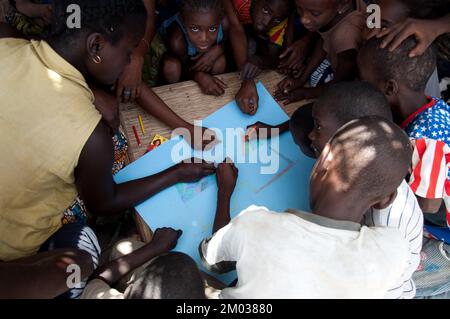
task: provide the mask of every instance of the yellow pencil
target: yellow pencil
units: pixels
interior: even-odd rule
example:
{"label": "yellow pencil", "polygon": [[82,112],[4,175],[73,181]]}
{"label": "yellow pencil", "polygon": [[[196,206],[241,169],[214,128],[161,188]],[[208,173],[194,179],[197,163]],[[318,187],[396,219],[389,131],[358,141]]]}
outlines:
{"label": "yellow pencil", "polygon": [[141,115],[140,116],[139,114],[138,119],[142,133],[145,137],[145,130]]}

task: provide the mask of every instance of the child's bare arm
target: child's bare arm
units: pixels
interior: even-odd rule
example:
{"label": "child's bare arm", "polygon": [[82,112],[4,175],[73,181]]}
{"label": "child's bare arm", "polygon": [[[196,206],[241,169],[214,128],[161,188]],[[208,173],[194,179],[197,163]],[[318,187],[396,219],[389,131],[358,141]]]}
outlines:
{"label": "child's bare arm", "polygon": [[[143,0],[147,13],[147,18],[145,32],[143,37],[131,56],[131,61],[125,68],[119,80],[118,81],[116,93],[117,97],[123,97],[123,102],[135,101],[133,100],[140,95],[140,85],[142,81],[142,69],[145,57],[149,51],[154,37],[156,28],[155,23],[156,16],[155,15],[155,0]],[[132,93],[130,95],[124,94],[126,90]]]}
{"label": "child's bare arm", "polygon": [[218,197],[217,208],[212,232],[213,234],[225,226],[230,222],[230,205],[231,197],[234,191],[236,184],[238,176],[238,170],[228,157],[224,162],[219,164],[216,175],[217,179],[218,189]]}
{"label": "child's bare arm", "polygon": [[123,256],[108,263],[96,270],[90,279],[98,278],[106,282],[109,286],[113,286],[115,284],[122,278],[130,272],[154,258],[170,251],[176,246],[178,239],[182,233],[181,229],[177,231],[171,228],[160,228],[155,231],[151,242],[127,255]]}
{"label": "child's bare arm", "polygon": [[237,16],[234,9],[233,5],[230,0],[224,0],[224,7],[226,15],[226,18],[224,22],[224,27],[229,35],[231,45],[235,62],[238,68],[241,71],[247,61],[247,38],[244,29]]}
{"label": "child's bare arm", "polygon": [[433,214],[437,213],[438,212],[440,208],[442,203],[442,199],[441,198],[437,199],[426,199],[419,196],[416,196],[418,200],[419,204],[421,208],[424,213]]}
{"label": "child's bare arm", "polygon": [[160,173],[150,176],[121,184],[116,184],[111,173],[111,169],[114,158],[112,140],[106,125],[100,122],[86,143],[81,153],[75,172],[75,182],[78,192],[84,200],[89,211],[96,216],[109,216],[118,214],[129,208],[133,207],[166,188],[180,182],[192,182],[197,181],[206,176],[215,173],[214,165],[204,162],[196,160],[189,163],[181,163],[173,166]]}

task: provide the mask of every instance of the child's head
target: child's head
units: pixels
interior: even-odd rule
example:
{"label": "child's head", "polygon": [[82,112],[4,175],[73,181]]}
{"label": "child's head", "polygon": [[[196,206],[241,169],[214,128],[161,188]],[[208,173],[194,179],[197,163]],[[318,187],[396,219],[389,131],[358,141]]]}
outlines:
{"label": "child's head", "polygon": [[129,286],[125,292],[125,298],[130,299],[206,299],[203,281],[199,270],[195,262],[192,258],[185,254],[177,252],[171,252],[171,253],[161,256],[153,260],[139,275],[137,279]]}
{"label": "child's head", "polygon": [[[352,82],[342,82],[331,85],[314,104],[312,108],[312,120],[314,125],[308,136],[316,157],[320,155],[325,145],[340,127],[349,122],[358,118],[368,116],[379,116],[392,121],[392,114],[388,103],[383,93],[371,85],[365,82],[354,81]],[[298,125],[297,116],[299,110],[294,113],[290,122],[290,128],[295,140],[297,144],[300,144],[299,139],[302,133],[302,127]]]}
{"label": "child's head", "polygon": [[341,14],[343,14],[351,8],[352,0],[295,0],[298,14],[304,27],[309,31],[316,32],[324,28],[328,28],[333,21]]}
{"label": "child's head", "polygon": [[[146,10],[141,0],[119,0],[115,1],[103,0],[61,0],[54,3],[54,19],[48,41],[51,45],[77,61],[71,61],[84,76],[101,84],[111,85],[115,83],[125,67],[129,62],[132,51],[138,44],[144,33],[146,18]],[[77,5],[80,9],[79,13],[80,28],[68,26],[68,21],[73,21],[77,11],[67,10]]]}
{"label": "child's head", "polygon": [[412,58],[409,57],[409,53],[417,44],[413,36],[404,41],[397,49],[391,52],[386,48],[380,48],[382,39],[372,38],[361,48],[358,57],[358,66],[361,79],[370,83],[378,88],[384,93],[388,100],[394,114],[394,118],[398,118],[400,112],[395,108],[398,106],[400,96],[407,96],[410,92],[420,93],[424,92],[426,85],[436,66],[436,62],[435,53],[430,46],[422,55]]}
{"label": "child's head", "polygon": [[384,118],[376,116],[369,116],[352,121],[340,128],[327,144],[315,165],[311,174],[310,185],[310,202],[313,212],[335,219],[345,219],[344,216],[337,216],[333,210],[325,210],[321,208],[346,205],[356,211],[348,211],[349,216],[353,217],[354,221],[359,222],[364,214],[369,208],[374,207],[381,209],[390,205],[396,196],[396,190],[408,172],[409,167],[412,156],[412,147],[406,134],[400,128],[390,121]]}
{"label": "child's head", "polygon": [[218,35],[219,27],[224,14],[223,0],[184,0],[180,10],[181,17],[187,30],[188,37],[199,53],[200,52],[205,52],[215,44],[216,44]]}
{"label": "child's head", "polygon": [[266,35],[270,30],[278,25],[286,19],[291,13],[292,4],[290,0],[253,0],[255,1],[252,18],[253,20],[253,27],[257,33],[262,35]]}

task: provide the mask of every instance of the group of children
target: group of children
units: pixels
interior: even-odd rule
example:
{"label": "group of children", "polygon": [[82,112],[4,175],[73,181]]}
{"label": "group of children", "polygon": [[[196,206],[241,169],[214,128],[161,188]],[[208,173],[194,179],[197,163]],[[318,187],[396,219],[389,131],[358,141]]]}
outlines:
{"label": "group of children", "polygon": [[[221,286],[220,298],[407,298],[446,295],[450,288],[448,256],[450,240],[450,108],[440,96],[439,79],[445,76],[450,15],[446,1],[374,1],[381,9],[381,29],[368,30],[366,4],[363,0],[197,0],[175,1],[134,0],[126,1],[91,0],[53,1],[15,0],[7,20],[14,29],[0,26],[0,98],[5,105],[0,119],[3,132],[0,144],[4,149],[14,149],[0,167],[1,181],[0,225],[0,281],[15,289],[0,289],[0,296],[79,297],[90,275],[84,298],[204,298],[203,276],[188,256],[175,253],[163,255],[174,247],[181,232],[170,229],[157,229],[151,244],[135,244],[92,273],[98,265],[100,250],[86,216],[108,216],[118,214],[177,182],[193,182],[215,173],[219,187],[217,208],[212,237],[201,242],[200,253],[206,266],[218,273],[237,269],[238,282],[232,287]],[[259,122],[252,125],[255,139],[261,130],[277,128],[277,135],[289,130],[304,153],[318,160],[311,173],[310,192],[312,215],[295,210],[274,214],[261,207],[250,207],[230,223],[230,202],[239,172],[233,164],[180,163],[156,175],[119,185],[114,184],[111,173],[122,167],[127,141],[118,129],[116,96],[123,102],[135,100],[141,107],[173,128],[183,127],[193,134],[195,127],[175,114],[151,89],[152,85],[194,79],[204,94],[222,95],[228,86],[214,75],[234,70],[240,71],[242,85],[235,98],[243,113],[253,115],[259,109],[255,78],[264,69],[274,69],[286,75],[274,93],[275,98],[286,103],[318,97],[315,103],[299,108],[289,121],[275,126]],[[67,292],[65,266],[74,263],[82,266],[82,283]],[[67,28],[68,4],[79,4],[85,22],[81,29]],[[11,94],[19,84],[26,89],[20,98]],[[31,148],[18,150],[16,141],[22,141]],[[30,279],[37,285],[23,292]],[[110,288],[122,282],[122,292]],[[435,42],[439,49],[438,59],[431,43]],[[27,278],[20,274],[35,269]],[[135,268],[133,279],[125,277]],[[211,140],[196,146],[201,149]]]}

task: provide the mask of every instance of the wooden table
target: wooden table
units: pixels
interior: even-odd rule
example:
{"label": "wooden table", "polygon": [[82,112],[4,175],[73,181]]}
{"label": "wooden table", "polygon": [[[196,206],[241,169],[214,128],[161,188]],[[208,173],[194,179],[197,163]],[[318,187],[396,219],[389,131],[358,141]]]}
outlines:
{"label": "wooden table", "polygon": [[[191,123],[195,120],[201,120],[233,100],[240,87],[240,82],[238,72],[225,74],[217,76],[228,85],[225,94],[219,97],[211,96],[202,94],[198,84],[193,81],[189,81],[153,88],[154,92],[176,113],[185,120]],[[156,133],[170,139],[172,130],[159,120],[149,115],[142,109],[134,103],[122,104],[120,107],[120,114],[121,124],[125,131],[129,142],[129,158],[131,162],[136,160],[145,154],[147,147]],[[268,71],[261,74],[257,79],[263,83],[270,93],[274,94],[277,84],[285,77],[274,71]],[[286,106],[280,105],[286,112],[290,116],[299,107],[306,104],[309,101],[301,101]],[[138,120],[138,115],[142,116],[146,134],[144,137],[141,131]],[[141,146],[138,146],[135,136],[132,129],[133,124],[136,128],[141,140]]]}
{"label": "wooden table", "polygon": [[[201,120],[233,100],[240,87],[241,82],[237,72],[218,76],[228,87],[224,95],[219,97],[204,95],[195,81],[189,81],[153,88],[154,92],[176,113],[185,120],[191,123],[195,120]],[[147,147],[156,133],[170,139],[172,130],[159,120],[147,114],[144,110],[134,103],[120,105],[120,118],[122,127],[125,131],[129,144],[128,156],[131,163],[145,154]],[[274,94],[277,84],[285,77],[274,71],[268,71],[261,74],[257,79],[263,83],[270,93]],[[152,233],[149,227],[136,211],[134,217],[141,239],[145,242],[150,242],[152,237]],[[308,103],[310,101],[301,101],[286,106],[280,105],[286,112],[290,116],[299,107]],[[138,120],[139,114],[142,117],[146,133],[144,137],[141,131]],[[141,146],[138,145],[132,128],[133,124],[136,128],[141,140]]]}

